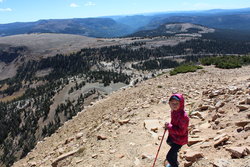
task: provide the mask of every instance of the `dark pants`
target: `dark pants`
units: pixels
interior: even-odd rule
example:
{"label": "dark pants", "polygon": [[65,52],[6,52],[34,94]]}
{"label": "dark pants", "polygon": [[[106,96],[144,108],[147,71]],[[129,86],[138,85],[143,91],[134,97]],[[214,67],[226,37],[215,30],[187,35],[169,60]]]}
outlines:
{"label": "dark pants", "polygon": [[173,143],[170,137],[168,137],[167,142],[171,147],[169,151],[166,156],[167,161],[168,161],[171,166],[172,167],[178,167],[178,163],[177,159],[178,157],[178,153],[180,149],[182,146],[183,145],[180,145]]}

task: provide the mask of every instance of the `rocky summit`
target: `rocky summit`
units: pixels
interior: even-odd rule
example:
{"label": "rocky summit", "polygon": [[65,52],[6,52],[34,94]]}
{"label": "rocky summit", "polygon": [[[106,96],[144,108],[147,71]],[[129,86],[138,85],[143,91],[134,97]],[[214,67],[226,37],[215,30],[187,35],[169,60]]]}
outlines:
{"label": "rocky summit", "polygon": [[[250,75],[249,77],[250,66],[246,66],[238,69],[226,70],[218,69],[210,66],[193,73],[180,74],[171,76],[167,73],[151,79],[142,82],[132,87],[121,89],[87,107],[71,120],[67,122],[52,135],[39,142],[33,150],[24,158],[14,164],[13,167],[114,167],[144,167],[152,166],[161,138],[162,140],[164,122],[170,121],[170,109],[167,103],[169,96],[173,93],[178,92],[184,94],[185,100],[185,108],[190,117],[189,134],[189,141],[188,145],[183,146],[179,154],[180,167],[205,167],[249,167],[250,161]],[[159,156],[155,166],[163,166],[164,159],[169,146],[164,142],[161,148]]]}

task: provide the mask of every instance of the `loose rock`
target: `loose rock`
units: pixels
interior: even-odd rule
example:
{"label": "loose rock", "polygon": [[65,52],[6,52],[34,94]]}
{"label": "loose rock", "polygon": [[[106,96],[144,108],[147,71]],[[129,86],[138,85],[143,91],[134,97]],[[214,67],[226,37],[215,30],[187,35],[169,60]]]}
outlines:
{"label": "loose rock", "polygon": [[237,106],[239,109],[239,111],[244,111],[248,109],[250,107],[246,105],[237,105]]}
{"label": "loose rock", "polygon": [[185,158],[187,161],[195,162],[196,161],[199,159],[204,157],[203,153],[199,152],[196,152],[190,151],[186,153]]}
{"label": "loose rock", "polygon": [[218,136],[213,139],[215,140],[214,147],[216,147],[223,144],[227,141],[229,140],[229,136],[228,135],[224,133],[224,134]]}
{"label": "loose rock", "polygon": [[246,120],[244,121],[240,121],[235,123],[236,126],[243,127],[243,129],[246,125],[250,124],[250,120]]}
{"label": "loose rock", "polygon": [[248,155],[248,149],[245,147],[232,147],[225,149],[230,152],[233,159],[234,158],[241,158],[247,155]]}
{"label": "loose rock", "polygon": [[97,138],[99,140],[106,140],[107,138],[107,137],[102,135],[98,135]]}

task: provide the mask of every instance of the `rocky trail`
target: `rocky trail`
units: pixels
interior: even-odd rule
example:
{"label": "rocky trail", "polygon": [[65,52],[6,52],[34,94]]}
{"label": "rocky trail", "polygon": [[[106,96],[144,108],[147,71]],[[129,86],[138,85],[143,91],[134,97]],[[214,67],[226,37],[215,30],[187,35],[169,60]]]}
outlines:
{"label": "rocky trail", "polygon": [[[250,167],[250,74],[250,65],[239,69],[225,70],[218,69],[211,66],[194,73],[180,74],[173,76],[166,74],[142,82],[133,87],[128,88],[117,91],[86,108],[71,120],[67,122],[51,136],[38,143],[36,147],[23,159],[15,163],[14,167],[99,167],[151,167],[163,133],[163,128],[164,122],[169,121],[170,109],[167,103],[170,95],[174,92],[178,92],[184,94],[185,100],[185,107],[190,116],[189,137],[189,144],[182,147],[179,157],[180,166],[203,167]],[[156,165],[158,167],[164,166],[162,165],[169,147],[164,141]]]}

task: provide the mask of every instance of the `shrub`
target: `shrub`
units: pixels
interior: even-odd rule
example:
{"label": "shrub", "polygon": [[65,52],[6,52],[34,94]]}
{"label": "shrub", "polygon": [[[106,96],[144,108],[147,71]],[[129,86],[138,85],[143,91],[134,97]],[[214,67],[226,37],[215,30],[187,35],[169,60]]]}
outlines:
{"label": "shrub", "polygon": [[179,73],[181,73],[194,72],[198,69],[202,69],[202,67],[200,66],[198,66],[190,64],[185,64],[181,65],[177,67],[170,71],[170,75],[175,75]]}
{"label": "shrub", "polygon": [[208,57],[200,59],[201,64],[204,65],[214,65],[218,68],[228,69],[239,68],[243,65],[247,65],[250,64],[250,56],[221,56],[219,57]]}

